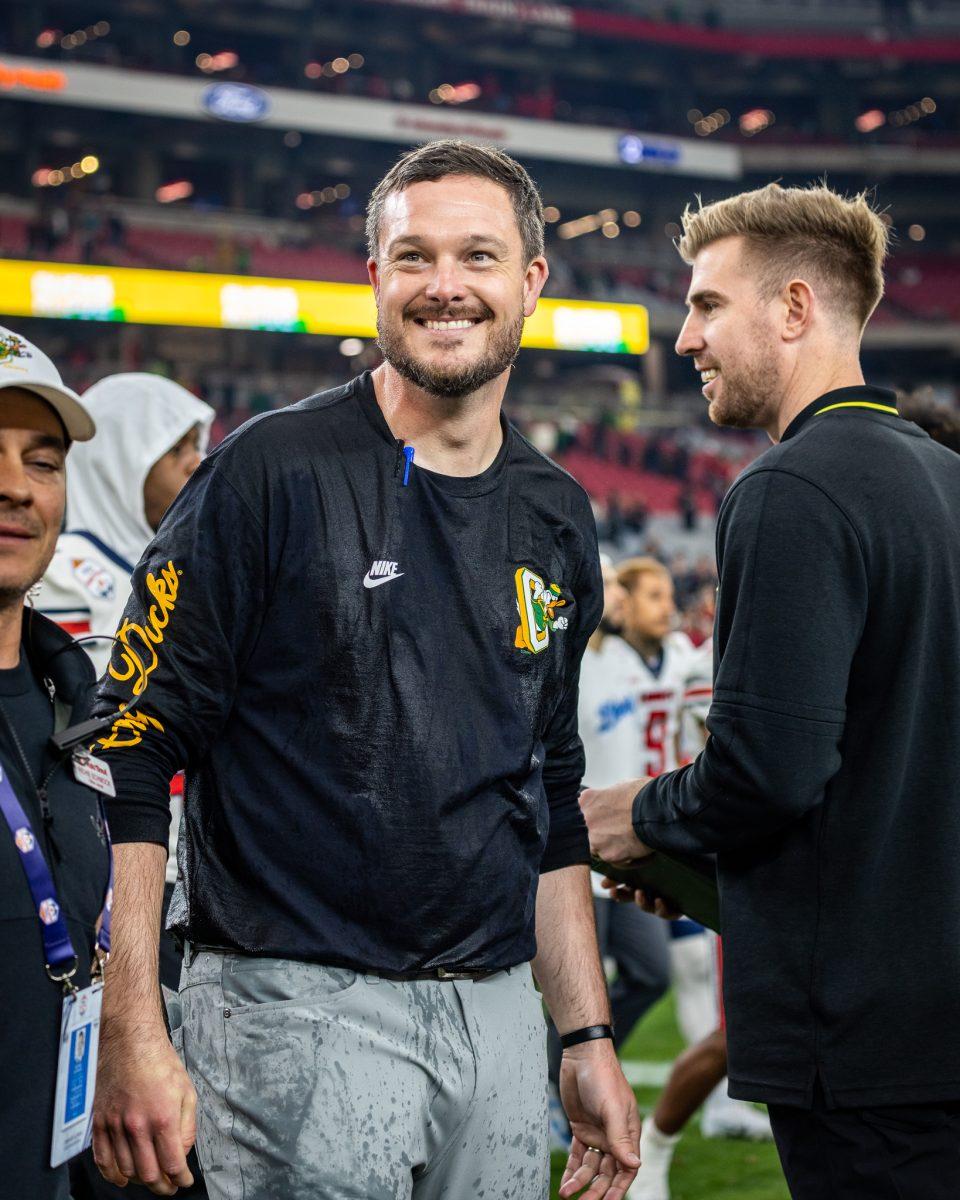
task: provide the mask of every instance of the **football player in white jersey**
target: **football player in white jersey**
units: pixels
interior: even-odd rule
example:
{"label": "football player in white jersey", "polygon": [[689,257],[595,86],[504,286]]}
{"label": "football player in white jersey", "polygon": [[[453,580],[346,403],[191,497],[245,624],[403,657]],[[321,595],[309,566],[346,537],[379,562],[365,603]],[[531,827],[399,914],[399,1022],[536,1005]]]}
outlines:
{"label": "football player in white jersey", "polygon": [[[641,1169],[628,1194],[629,1200],[669,1200],[668,1174],[675,1147],[684,1124],[705,1099],[701,1128],[706,1136],[769,1137],[769,1122],[757,1108],[726,1096],[726,1047],[717,977],[718,947],[716,936],[684,918],[669,923],[671,971],[680,1028],[690,1047],[679,1059],[654,1114],[644,1121],[641,1139]],[[712,644],[708,641],[697,648],[686,634],[673,629],[676,617],[673,582],[668,569],[654,558],[630,558],[619,566],[618,577],[628,595],[624,611],[624,637],[640,656],[643,676],[638,701],[644,771],[648,776],[675,769],[695,756],[703,742],[705,722],[712,690]]]}
{"label": "football player in white jersey", "polygon": [[[625,777],[622,772],[645,768],[646,760],[641,751],[639,698],[645,672],[638,655],[621,637],[623,612],[627,597],[610,559],[601,555],[605,610],[599,626],[591,637],[581,663],[578,722],[586,760],[585,784],[605,787]],[[632,905],[613,903],[595,875],[593,879],[599,945],[605,962],[613,966],[614,976],[609,988],[616,1046],[622,1043],[645,1012],[665,993],[670,981],[669,932],[666,923]],[[555,1030],[551,1025],[549,1042],[551,1142],[559,1150],[569,1143],[569,1132],[556,1089],[562,1048]]]}
{"label": "football player in white jersey", "polygon": [[[712,691],[712,642],[696,647],[687,634],[675,629],[676,615],[673,581],[666,567],[652,556],[626,560],[619,565],[617,575],[627,594],[624,616],[624,637],[641,658],[642,676],[638,700],[644,774],[651,776],[673,770],[695,754],[704,740],[702,731]],[[687,716],[693,718],[698,743],[690,745],[690,728],[684,723]]]}

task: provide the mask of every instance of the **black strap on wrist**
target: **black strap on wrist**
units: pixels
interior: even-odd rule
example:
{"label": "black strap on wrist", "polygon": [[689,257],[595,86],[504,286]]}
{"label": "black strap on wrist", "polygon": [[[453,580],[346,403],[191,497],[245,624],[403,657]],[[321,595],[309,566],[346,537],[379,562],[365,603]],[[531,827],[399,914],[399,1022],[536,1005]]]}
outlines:
{"label": "black strap on wrist", "polygon": [[611,1025],[604,1024],[585,1027],[560,1036],[561,1046],[566,1049],[585,1042],[602,1039],[613,1039],[614,1033]]}

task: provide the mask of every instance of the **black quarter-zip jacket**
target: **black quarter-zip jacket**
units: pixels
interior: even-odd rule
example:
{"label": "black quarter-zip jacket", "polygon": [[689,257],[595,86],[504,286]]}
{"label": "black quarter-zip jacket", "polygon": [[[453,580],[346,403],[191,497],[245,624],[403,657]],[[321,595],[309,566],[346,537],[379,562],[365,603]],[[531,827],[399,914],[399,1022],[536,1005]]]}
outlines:
{"label": "black quarter-zip jacket", "polygon": [[634,801],[634,824],[641,841],[663,851],[717,852],[720,878],[731,1095],[809,1107],[817,1075],[831,1106],[848,1107],[910,1104],[960,1099],[960,459],[896,414],[893,393],[861,386],[828,393],[796,417],[782,437],[738,478],[722,504],[717,534],[720,581],[715,636],[716,676],[705,749],[691,766],[652,781]]}
{"label": "black quarter-zip jacket", "polygon": [[133,591],[97,711],[127,707],[100,746],[113,771],[119,796],[108,807],[113,840],[166,843],[169,778],[183,766],[188,774],[181,846],[182,885],[171,909],[171,924],[194,944],[396,973],[446,967],[496,970],[534,955],[534,905],[539,872],[589,860],[586,834],[576,802],[584,759],[576,722],[579,661],[603,608],[595,526],[583,489],[505,423],[503,445],[493,464],[477,478],[451,478],[410,466],[382,417],[369,374],[339,388],[254,420],[226,440],[201,466],[170,510],[133,576]]}
{"label": "black quarter-zip jacket", "polygon": [[[93,663],[71,637],[41,614],[25,610],[21,665],[16,671],[4,671],[0,697],[5,719],[0,719],[0,759],[47,859],[78,961],[75,982],[78,989],[88,985],[96,923],[101,911],[108,875],[108,856],[96,793],[74,780],[69,755],[62,760],[52,755],[47,742],[56,725],[63,727],[85,719],[95,681]],[[6,823],[0,820],[0,1080],[0,1155],[4,1164],[0,1195],[35,1200],[68,1200],[69,1186],[66,1167],[49,1167],[63,991],[46,976],[41,928],[18,853]],[[53,705],[44,680],[48,681],[58,704]]]}

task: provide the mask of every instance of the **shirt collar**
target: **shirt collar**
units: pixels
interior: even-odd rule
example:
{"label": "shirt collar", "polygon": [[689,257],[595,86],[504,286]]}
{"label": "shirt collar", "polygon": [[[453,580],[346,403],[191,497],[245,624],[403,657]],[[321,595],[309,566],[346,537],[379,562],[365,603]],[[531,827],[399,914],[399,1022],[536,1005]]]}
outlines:
{"label": "shirt collar", "polygon": [[796,435],[813,417],[835,406],[842,406],[846,411],[857,412],[884,412],[888,415],[899,415],[896,406],[896,395],[894,391],[864,384],[855,386],[836,389],[821,396],[802,410],[789,424],[780,439],[781,443]]}

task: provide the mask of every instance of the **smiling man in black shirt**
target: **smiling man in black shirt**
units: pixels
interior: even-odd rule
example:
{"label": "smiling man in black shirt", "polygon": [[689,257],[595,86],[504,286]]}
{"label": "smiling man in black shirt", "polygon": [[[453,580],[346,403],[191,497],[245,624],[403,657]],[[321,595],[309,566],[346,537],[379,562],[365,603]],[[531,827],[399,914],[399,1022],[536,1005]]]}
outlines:
{"label": "smiling man in black shirt", "polygon": [[526,172],[501,152],[441,142],[404,157],[374,191],[369,210],[370,269],[386,363],[375,372],[246,425],[207,458],[172,508],[134,575],[134,592],[100,697],[103,711],[124,707],[102,747],[118,782],[110,823],[118,846],[114,958],[107,982],[94,1154],[109,1179],[141,1178],[162,1194],[187,1179],[182,1152],[192,1135],[193,1088],[167,1042],[153,980],[170,774],[188,769],[180,886],[170,920],[189,942],[182,985],[184,1060],[199,1093],[198,1149],[211,1196],[389,1200],[481,1195],[541,1200],[546,1188],[545,1031],[529,960],[561,1033],[569,1035],[561,1085],[576,1140],[563,1194],[621,1200],[637,1167],[638,1116],[614,1054],[592,916],[586,833],[576,801],[584,760],[576,723],[579,661],[603,604],[594,525],[587,495],[503,420],[499,409],[523,327],[546,279],[541,202]]}
{"label": "smiling man in black shirt", "polygon": [[887,229],[862,195],[847,201],[825,188],[785,189],[772,185],[686,214],[681,252],[693,266],[687,318],[676,347],[700,369],[711,416],[718,424],[764,428],[776,444],[738,477],[722,505],[716,534],[720,578],[715,635],[716,673],[707,744],[694,764],[650,782],[638,781],[582,796],[592,844],[606,860],[625,860],[653,850],[717,854],[721,895],[731,1095],[766,1102],[794,1200],[943,1200],[960,1195],[960,1042],[953,1033],[960,1013],[960,671],[960,459],[897,414],[893,393],[865,385],[859,362],[859,335],[882,294]]}

